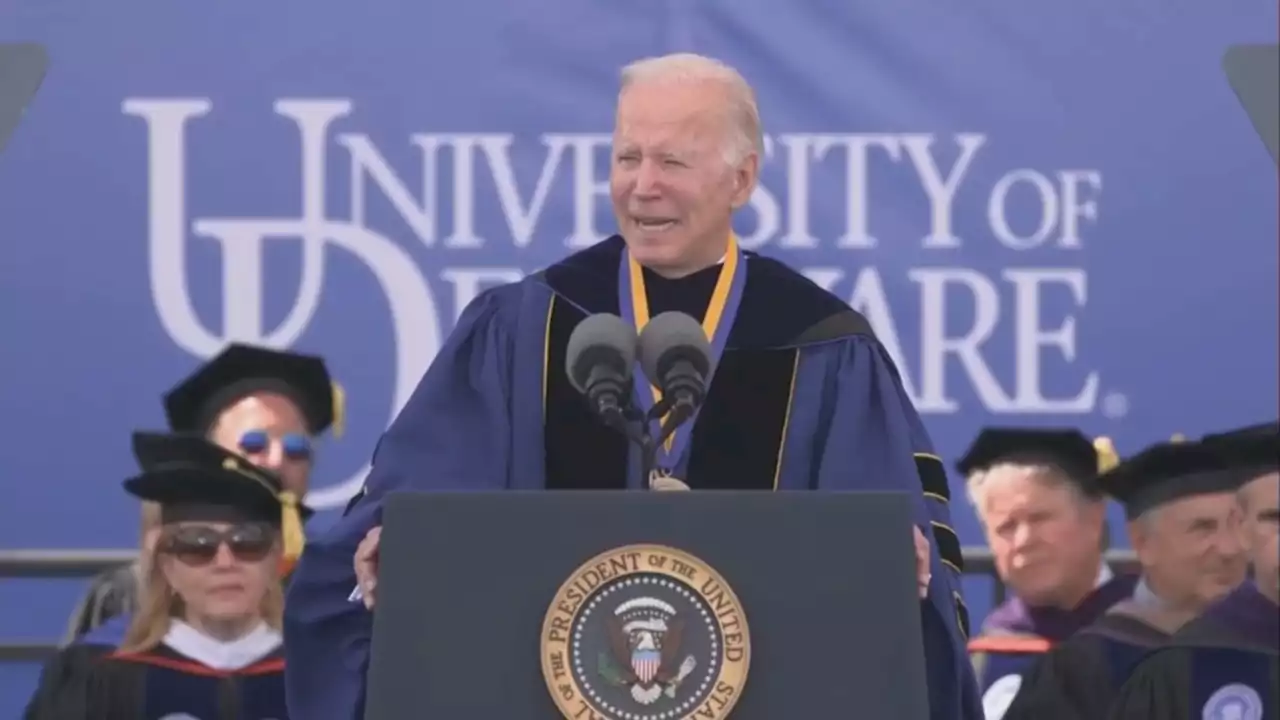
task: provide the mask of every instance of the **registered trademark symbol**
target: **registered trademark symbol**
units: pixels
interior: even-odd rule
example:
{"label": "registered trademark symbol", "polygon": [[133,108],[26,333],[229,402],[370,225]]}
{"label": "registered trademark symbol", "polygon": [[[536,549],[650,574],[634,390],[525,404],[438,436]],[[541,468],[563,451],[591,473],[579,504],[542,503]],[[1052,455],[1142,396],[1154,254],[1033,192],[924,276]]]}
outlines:
{"label": "registered trademark symbol", "polygon": [[1129,400],[1124,394],[1118,393],[1111,393],[1102,398],[1101,405],[1101,411],[1103,415],[1109,418],[1116,419],[1121,418],[1127,415],[1129,411]]}

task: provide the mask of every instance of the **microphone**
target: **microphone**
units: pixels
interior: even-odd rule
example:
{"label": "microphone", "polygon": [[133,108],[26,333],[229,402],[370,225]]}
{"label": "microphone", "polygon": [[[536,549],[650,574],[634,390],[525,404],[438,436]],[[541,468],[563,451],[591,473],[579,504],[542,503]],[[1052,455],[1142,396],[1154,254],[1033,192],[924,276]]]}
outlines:
{"label": "microphone", "polygon": [[700,323],[689,315],[677,312],[666,312],[655,317],[643,328],[638,341],[641,367],[650,381],[656,384],[669,404],[671,415],[663,428],[663,441],[680,423],[689,419],[704,400],[711,366],[711,350],[709,341]]}
{"label": "microphone", "polygon": [[630,432],[625,411],[632,385],[632,370],[636,357],[637,338],[634,329],[616,315],[603,313],[591,315],[578,324],[569,338],[566,353],[566,371],[572,386],[585,396],[592,410],[608,425],[630,436]]}

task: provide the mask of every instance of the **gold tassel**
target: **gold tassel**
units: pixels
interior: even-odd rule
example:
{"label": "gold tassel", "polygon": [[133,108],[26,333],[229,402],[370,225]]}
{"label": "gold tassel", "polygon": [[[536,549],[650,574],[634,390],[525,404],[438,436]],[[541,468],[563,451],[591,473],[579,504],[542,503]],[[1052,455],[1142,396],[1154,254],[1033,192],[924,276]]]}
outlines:
{"label": "gold tassel", "polygon": [[1107,437],[1103,436],[1097,438],[1092,442],[1097,455],[1097,470],[1100,475],[1108,472],[1118,466],[1120,461],[1118,454],[1111,439]]}
{"label": "gold tassel", "polygon": [[333,419],[331,432],[335,438],[341,438],[345,430],[345,390],[337,381],[332,381],[332,409]]}
{"label": "gold tassel", "polygon": [[282,519],[281,530],[283,545],[282,574],[286,574],[293,566],[301,555],[305,542],[305,538],[299,508],[299,503],[296,493],[285,491],[278,495],[282,508]]}

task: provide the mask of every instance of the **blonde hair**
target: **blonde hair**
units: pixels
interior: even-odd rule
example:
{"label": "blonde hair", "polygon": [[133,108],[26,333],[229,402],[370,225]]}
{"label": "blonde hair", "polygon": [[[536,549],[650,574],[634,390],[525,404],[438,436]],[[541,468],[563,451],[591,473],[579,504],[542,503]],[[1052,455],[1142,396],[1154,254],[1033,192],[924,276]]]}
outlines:
{"label": "blonde hair", "polygon": [[620,94],[634,84],[645,82],[708,82],[720,84],[726,92],[731,130],[725,150],[725,161],[734,167],[752,153],[762,156],[764,151],[761,119],[754,91],[740,72],[722,61],[692,53],[677,53],[638,60],[625,66],[621,72]]}
{"label": "blonde hair", "polygon": [[161,507],[159,503],[152,501],[141,501],[140,524],[140,536],[143,538],[151,531],[159,528],[161,524]]}
{"label": "blonde hair", "polygon": [[[185,606],[181,598],[169,582],[158,562],[152,561],[146,571],[146,578],[141,588],[138,610],[133,617],[119,650],[122,654],[150,651],[160,644],[169,630],[171,619],[182,615]],[[279,577],[273,575],[268,584],[267,591],[260,606],[261,617],[273,629],[279,631],[282,627],[284,600],[283,586]]]}

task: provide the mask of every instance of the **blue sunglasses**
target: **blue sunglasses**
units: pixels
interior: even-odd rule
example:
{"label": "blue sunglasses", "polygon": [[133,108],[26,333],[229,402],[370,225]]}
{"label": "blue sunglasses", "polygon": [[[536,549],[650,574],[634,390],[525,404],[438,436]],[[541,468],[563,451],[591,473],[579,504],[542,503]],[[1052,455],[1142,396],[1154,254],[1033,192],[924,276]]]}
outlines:
{"label": "blue sunglasses", "polygon": [[[281,436],[280,440],[284,455],[291,460],[303,460],[311,458],[312,454],[311,440],[308,436],[296,433],[289,433]],[[258,454],[266,451],[270,447],[271,439],[267,432],[262,430],[250,430],[241,435],[239,446],[241,451],[249,455]]]}

